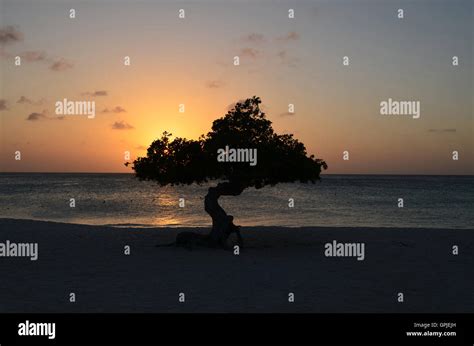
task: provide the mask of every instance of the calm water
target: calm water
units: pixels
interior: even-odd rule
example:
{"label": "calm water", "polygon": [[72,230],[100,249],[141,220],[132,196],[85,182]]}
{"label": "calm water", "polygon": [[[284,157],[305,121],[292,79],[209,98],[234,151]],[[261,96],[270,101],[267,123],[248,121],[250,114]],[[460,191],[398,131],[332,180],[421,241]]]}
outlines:
{"label": "calm water", "polygon": [[[243,225],[290,226],[361,226],[459,228],[474,228],[474,177],[434,176],[382,176],[333,175],[324,177],[318,184],[283,184],[258,190],[248,189],[239,197],[221,197],[221,203],[228,213],[234,215],[237,224]],[[19,218],[105,225],[136,225],[140,226],[169,225],[203,226],[210,225],[210,219],[203,209],[203,201],[208,186],[162,187],[150,182],[141,182],[129,174],[16,174],[2,173],[0,177],[0,217]],[[177,201],[182,196],[186,201],[186,208],[180,208]],[[404,198],[404,208],[397,208],[397,198]],[[76,208],[69,207],[69,198],[76,198]],[[295,199],[295,208],[288,208],[288,198]]]}

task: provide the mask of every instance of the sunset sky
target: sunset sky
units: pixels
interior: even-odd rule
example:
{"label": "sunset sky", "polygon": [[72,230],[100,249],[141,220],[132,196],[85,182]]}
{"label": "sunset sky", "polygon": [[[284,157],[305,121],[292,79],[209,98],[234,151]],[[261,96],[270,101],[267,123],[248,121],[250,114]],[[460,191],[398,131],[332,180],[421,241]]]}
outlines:
{"label": "sunset sky", "polygon": [[[326,160],[329,165],[328,173],[389,174],[474,174],[473,105],[473,4],[472,0],[434,1],[302,1],[98,1],[0,0],[0,146],[0,172],[132,172],[124,166],[124,151],[130,151],[133,158],[145,154],[147,146],[165,130],[179,137],[195,138],[209,131],[213,120],[224,115],[234,102],[255,95],[261,97],[264,110],[278,133],[292,133],[306,145],[308,152]],[[380,115],[380,102],[390,98],[397,100],[418,100],[421,104],[421,117]],[[68,115],[61,119],[55,114],[55,102],[65,99],[76,101],[96,101],[96,117],[90,120],[85,115]],[[459,161],[452,161],[452,150],[459,150]],[[185,9],[186,19],[178,19],[178,9]],[[288,103],[295,104],[295,114],[288,114]],[[398,8],[404,9],[405,18],[397,19]],[[459,56],[459,66],[452,66],[452,56]],[[347,162],[341,158],[345,149],[351,154]],[[295,19],[288,19],[289,8],[295,9]],[[76,9],[76,19],[69,18],[70,8]],[[124,66],[124,56],[130,56],[131,66]],[[234,66],[233,56],[240,56],[240,66]],[[343,56],[349,56],[350,66],[343,66]],[[13,154],[21,150],[22,160],[16,161]],[[15,56],[22,57],[21,66],[15,66]],[[179,113],[178,104],[185,104],[185,113]]]}

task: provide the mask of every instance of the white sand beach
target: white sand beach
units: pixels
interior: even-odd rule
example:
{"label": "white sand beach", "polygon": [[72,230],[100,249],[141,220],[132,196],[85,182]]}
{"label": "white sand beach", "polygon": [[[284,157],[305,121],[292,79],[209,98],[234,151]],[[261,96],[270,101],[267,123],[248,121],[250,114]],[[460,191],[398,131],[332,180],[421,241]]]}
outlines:
{"label": "white sand beach", "polygon": [[[0,257],[0,312],[282,312],[474,312],[474,230],[410,229],[380,228],[336,228],[314,227],[305,228],[243,227],[242,232],[246,245],[238,257],[228,250],[200,248],[191,251],[175,247],[155,247],[155,245],[172,242],[178,232],[185,230],[206,233],[208,229],[172,228],[117,228],[25,220],[0,219],[0,242],[38,243],[38,259],[32,262],[29,258],[11,257]],[[360,242],[365,244],[365,259],[360,261],[353,257],[328,257],[324,256],[325,244],[334,240],[341,242]],[[185,292],[185,303],[178,303],[179,292]],[[459,255],[452,255],[452,245],[459,245]],[[70,292],[76,293],[76,303],[69,302]],[[397,302],[398,292],[404,293],[404,303]],[[126,245],[131,246],[131,254],[127,256],[123,252]],[[295,295],[294,303],[287,302],[290,291]]]}

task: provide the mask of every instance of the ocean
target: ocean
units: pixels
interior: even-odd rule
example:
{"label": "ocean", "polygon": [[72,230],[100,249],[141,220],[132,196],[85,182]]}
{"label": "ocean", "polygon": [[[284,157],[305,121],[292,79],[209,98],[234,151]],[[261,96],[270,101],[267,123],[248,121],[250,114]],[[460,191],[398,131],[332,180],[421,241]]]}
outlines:
{"label": "ocean", "polygon": [[[236,197],[221,197],[220,203],[228,213],[234,216],[236,224],[246,226],[285,226],[290,227],[313,226],[352,226],[426,228],[474,229],[474,176],[401,176],[379,175],[325,175],[315,184],[282,184],[257,190],[251,187]],[[0,173],[0,217],[42,220],[82,224],[144,227],[163,226],[209,226],[212,222],[203,209],[204,198],[208,187],[215,184],[161,187],[155,183],[140,181],[131,174]],[[179,198],[185,198],[185,207],[179,207]],[[294,199],[294,208],[289,207],[289,198]],[[403,208],[399,208],[399,198],[403,198]],[[70,207],[71,198],[75,199],[75,207]]]}

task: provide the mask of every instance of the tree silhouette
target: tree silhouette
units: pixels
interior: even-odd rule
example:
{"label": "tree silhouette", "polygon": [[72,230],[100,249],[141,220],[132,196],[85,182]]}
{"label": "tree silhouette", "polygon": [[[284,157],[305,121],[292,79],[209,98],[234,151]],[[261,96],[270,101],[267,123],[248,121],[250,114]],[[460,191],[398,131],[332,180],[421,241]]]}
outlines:
{"label": "tree silhouette", "polygon": [[[273,186],[278,183],[299,181],[304,183],[313,182],[319,179],[321,168],[327,169],[325,161],[307,155],[304,144],[293,138],[292,134],[279,135],[274,132],[271,123],[259,107],[261,100],[255,96],[242,102],[238,102],[225,116],[214,121],[210,132],[206,135],[201,135],[198,140],[189,140],[182,138],[171,139],[171,133],[164,132],[161,138],[152,142],[147,151],[147,156],[135,159],[132,168],[139,179],[157,181],[161,186],[182,184],[203,183],[212,180],[218,180],[217,186],[210,187],[205,198],[204,209],[212,217],[212,229],[208,236],[200,239],[210,246],[226,246],[228,236],[238,229],[233,223],[233,217],[225,212],[218,202],[219,196],[238,196],[248,187],[262,188],[267,185]],[[231,148],[243,148],[256,149],[258,160],[256,165],[252,166],[247,162],[218,162],[218,149]]]}

